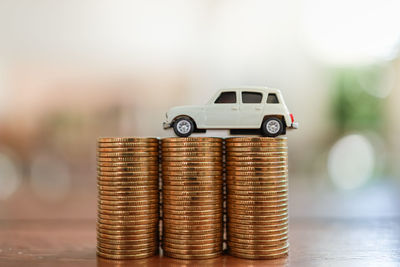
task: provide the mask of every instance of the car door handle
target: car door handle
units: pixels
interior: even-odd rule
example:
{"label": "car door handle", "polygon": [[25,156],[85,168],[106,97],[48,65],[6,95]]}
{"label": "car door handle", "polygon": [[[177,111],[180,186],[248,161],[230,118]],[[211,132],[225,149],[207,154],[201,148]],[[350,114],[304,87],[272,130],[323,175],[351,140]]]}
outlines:
{"label": "car door handle", "polygon": [[232,110],[238,110],[238,107],[232,107]]}
{"label": "car door handle", "polygon": [[258,110],[262,110],[262,108],[261,107],[257,107],[254,109]]}

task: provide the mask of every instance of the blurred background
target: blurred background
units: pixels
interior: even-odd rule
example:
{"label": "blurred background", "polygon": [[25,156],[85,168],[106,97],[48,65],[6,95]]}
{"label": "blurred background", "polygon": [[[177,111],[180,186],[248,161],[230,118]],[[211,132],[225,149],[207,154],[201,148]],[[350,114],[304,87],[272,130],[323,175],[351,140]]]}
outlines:
{"label": "blurred background", "polygon": [[[400,193],[400,125],[397,118],[400,113],[400,53],[400,5],[399,1],[373,0],[335,0],[236,1],[232,0],[176,1],[74,0],[70,1],[30,0],[0,0],[0,219],[96,219],[96,139],[100,136],[173,136],[172,131],[162,129],[165,112],[172,106],[187,104],[203,104],[220,88],[244,86],[267,86],[281,89],[287,105],[300,125],[300,129],[288,132],[289,143],[290,211],[292,216],[381,217],[399,215]],[[227,131],[212,131],[207,134],[225,136]]]}

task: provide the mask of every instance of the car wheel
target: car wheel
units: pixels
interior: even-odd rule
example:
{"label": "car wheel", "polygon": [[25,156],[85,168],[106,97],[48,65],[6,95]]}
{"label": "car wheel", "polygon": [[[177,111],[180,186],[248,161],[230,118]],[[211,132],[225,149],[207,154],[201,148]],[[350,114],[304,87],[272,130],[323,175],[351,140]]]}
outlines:
{"label": "car wheel", "polygon": [[261,130],[263,135],[264,136],[271,137],[275,137],[280,135],[283,131],[283,127],[284,127],[282,122],[280,119],[273,117],[269,118],[267,118],[262,124]]}
{"label": "car wheel", "polygon": [[174,122],[173,127],[175,134],[180,137],[187,137],[189,136],[193,133],[194,129],[194,123],[190,118],[186,117],[181,117]]}

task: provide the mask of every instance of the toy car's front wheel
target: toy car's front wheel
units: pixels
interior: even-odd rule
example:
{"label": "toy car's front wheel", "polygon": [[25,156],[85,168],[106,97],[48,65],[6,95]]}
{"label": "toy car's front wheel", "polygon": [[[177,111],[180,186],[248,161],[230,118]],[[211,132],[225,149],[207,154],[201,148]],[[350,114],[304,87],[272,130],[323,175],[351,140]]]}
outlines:
{"label": "toy car's front wheel", "polygon": [[262,124],[261,130],[264,137],[265,136],[270,137],[274,137],[278,136],[283,133],[284,127],[282,122],[280,119],[273,117],[269,118],[267,118]]}
{"label": "toy car's front wheel", "polygon": [[173,128],[176,135],[180,137],[187,137],[191,135],[194,130],[194,123],[190,118],[186,117],[179,117],[173,124]]}

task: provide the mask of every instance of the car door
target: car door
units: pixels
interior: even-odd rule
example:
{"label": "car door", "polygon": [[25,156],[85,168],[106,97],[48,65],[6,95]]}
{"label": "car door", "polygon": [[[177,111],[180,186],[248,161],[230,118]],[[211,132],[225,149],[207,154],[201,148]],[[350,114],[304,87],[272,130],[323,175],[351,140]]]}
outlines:
{"label": "car door", "polygon": [[237,91],[233,90],[228,90],[226,91],[222,91],[216,98],[206,105],[205,112],[205,128],[234,128],[238,120],[239,110]]}
{"label": "car door", "polygon": [[259,91],[248,91],[244,90],[239,93],[241,93],[240,110],[240,114],[239,118],[242,128],[259,128],[260,126],[262,113],[264,108],[263,101],[264,96],[263,92]]}

